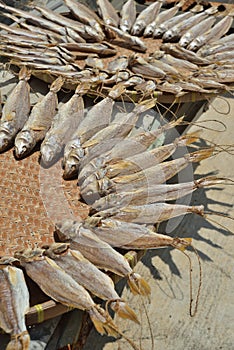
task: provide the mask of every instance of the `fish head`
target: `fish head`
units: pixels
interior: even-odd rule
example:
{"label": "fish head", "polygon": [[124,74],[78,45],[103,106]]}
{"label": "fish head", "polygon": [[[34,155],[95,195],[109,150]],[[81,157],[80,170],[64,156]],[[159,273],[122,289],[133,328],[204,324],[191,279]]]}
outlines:
{"label": "fish head", "polygon": [[76,237],[79,233],[79,230],[82,225],[82,223],[78,221],[70,219],[69,219],[58,222],[55,225],[55,232],[60,241],[64,243],[65,242],[66,243],[70,241]]}
{"label": "fish head", "polygon": [[1,130],[0,133],[0,152],[2,152],[8,149],[12,143],[11,138],[11,136],[7,133],[5,131]]}
{"label": "fish head", "polygon": [[189,39],[185,36],[181,37],[181,38],[179,42],[179,45],[182,47],[186,47],[189,43]]}
{"label": "fish head", "polygon": [[131,34],[135,36],[136,35],[140,35],[142,31],[142,25],[141,23],[138,23],[134,24],[132,29]]}
{"label": "fish head", "polygon": [[153,35],[155,30],[155,27],[153,25],[149,24],[145,29],[143,35],[145,37],[149,37]]}
{"label": "fish head", "polygon": [[35,249],[28,248],[30,249],[26,249],[20,250],[15,252],[14,255],[15,258],[20,260],[20,262],[30,262],[38,260],[43,260],[44,258],[44,254],[43,256],[44,250],[45,249],[39,248],[33,248]]}
{"label": "fish head", "polygon": [[158,38],[162,36],[164,32],[163,28],[158,27],[158,28],[155,29],[153,35],[154,38]]}
{"label": "fish head", "polygon": [[97,179],[97,178],[96,174],[92,174],[86,178],[82,184],[80,189],[82,198],[83,198],[85,202],[89,205],[93,203],[95,201],[100,198],[100,194],[99,193],[100,189],[99,186],[99,182]]}
{"label": "fish head", "polygon": [[59,157],[60,147],[59,147],[55,144],[50,143],[46,143],[41,145],[40,154],[41,152],[41,158],[42,162],[46,165],[50,165],[53,161],[58,159]]}
{"label": "fish head", "polygon": [[163,35],[162,39],[165,41],[169,41],[169,42],[175,39],[177,34],[178,33],[176,33],[172,30],[167,30]]}
{"label": "fish head", "polygon": [[4,257],[0,257],[0,265],[18,265],[19,261],[19,260],[11,256],[2,256]]}
{"label": "fish head", "polygon": [[68,252],[70,244],[68,243],[62,243],[56,242],[49,245],[43,245],[42,248],[45,249],[44,255],[48,256],[53,259],[61,255],[65,255]]}
{"label": "fish head", "polygon": [[199,42],[199,40],[198,39],[194,39],[188,46],[187,49],[192,50],[190,51],[195,51],[200,47]]}
{"label": "fish head", "polygon": [[26,155],[32,150],[35,145],[35,140],[34,140],[32,135],[31,135],[30,131],[26,130],[22,131],[17,135],[17,136],[15,140],[15,150],[14,148],[15,155],[17,158],[21,158]]}
{"label": "fish head", "polygon": [[127,21],[125,21],[120,25],[120,29],[125,33],[128,33],[130,29],[129,25]]}
{"label": "fish head", "polygon": [[63,178],[66,179],[70,179],[76,177],[78,174],[79,164],[80,160],[84,157],[84,151],[82,147],[80,147],[75,149],[74,149],[69,155],[64,164],[64,169]]}

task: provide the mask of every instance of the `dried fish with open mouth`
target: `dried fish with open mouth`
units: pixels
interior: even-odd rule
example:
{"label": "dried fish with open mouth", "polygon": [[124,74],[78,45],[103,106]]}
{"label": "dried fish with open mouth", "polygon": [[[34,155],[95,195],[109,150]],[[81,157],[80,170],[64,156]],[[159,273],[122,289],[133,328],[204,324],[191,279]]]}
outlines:
{"label": "dried fish with open mouth", "polygon": [[49,246],[43,246],[45,250],[44,254],[55,261],[57,265],[65,271],[77,282],[94,295],[95,295],[104,300],[107,300],[111,307],[120,317],[129,319],[139,324],[139,322],[135,313],[127,304],[124,300],[120,298],[114,288],[114,284],[112,280],[108,275],[101,271],[93,264],[88,260],[77,250],[71,250],[68,243],[54,243]]}
{"label": "dried fish with open mouth", "polygon": [[80,2],[78,2],[74,0],[64,0],[64,1],[66,5],[70,10],[74,17],[78,19],[83,23],[87,24],[97,32],[99,36],[99,41],[100,41],[104,40],[105,36],[102,30],[100,18],[88,7],[84,4]]}
{"label": "dried fish with open mouth", "polygon": [[[178,12],[180,7],[179,4],[176,4],[176,5],[169,9],[164,11],[161,11],[146,27],[143,35],[146,37],[148,37],[154,35],[154,33],[157,27],[166,21],[170,19],[175,16],[177,12]],[[161,4],[160,1],[159,4]],[[161,5],[160,6],[161,8]],[[159,9],[160,11],[160,8]]]}
{"label": "dried fish with open mouth", "polygon": [[60,223],[56,223],[56,232],[61,242],[70,242],[70,249],[79,250],[83,255],[86,258],[96,266],[105,270],[108,270],[120,276],[128,278],[128,283],[131,290],[134,294],[149,295],[150,293],[150,288],[146,281],[138,274],[133,271],[124,256],[119,253],[108,244],[99,239],[90,229],[86,228],[79,222],[71,220],[66,220]]}
{"label": "dried fish with open mouth", "polygon": [[11,334],[11,339],[5,350],[29,350],[30,339],[25,322],[25,315],[29,308],[29,292],[24,277],[23,271],[20,269],[11,265],[18,261],[13,258],[2,257],[0,260],[0,286],[1,284],[0,293],[0,328],[6,332]]}
{"label": "dried fish with open mouth", "polygon": [[58,112],[54,118],[51,127],[47,133],[44,140],[41,145],[40,149],[42,162],[47,165],[56,160],[56,158],[61,152],[66,143],[69,141],[71,136],[74,131],[82,121],[84,116],[84,104],[82,95],[84,95],[89,90],[89,86],[86,84],[79,84],[76,89],[74,94],[69,100],[60,107]]}
{"label": "dried fish with open mouth", "polygon": [[183,47],[185,47],[198,36],[201,32],[205,32],[210,29],[215,22],[217,20],[213,17],[209,17],[195,25],[187,31],[182,35],[179,41],[179,45]]}
{"label": "dried fish with open mouth", "polygon": [[68,306],[87,311],[97,331],[102,334],[107,333],[113,336],[119,335],[118,334],[117,328],[108,314],[102,308],[95,304],[88,292],[50,258],[43,256],[44,249],[37,248],[35,249],[27,249],[15,252],[15,256],[19,259],[21,264],[25,269],[28,276],[35,282],[36,282],[43,292],[56,301]]}
{"label": "dried fish with open mouth", "polygon": [[117,34],[125,43],[129,45],[128,48],[129,49],[136,50],[141,52],[145,52],[147,49],[146,45],[144,43],[141,39],[136,36],[131,35],[128,33],[124,32],[121,30],[112,26],[109,26],[108,24],[107,28],[111,31]]}
{"label": "dried fish with open mouth", "polygon": [[131,29],[136,19],[136,5],[135,0],[128,0],[122,7],[121,12],[120,25],[120,29],[124,32],[129,32]]}
{"label": "dried fish with open mouth", "polygon": [[[175,41],[179,39],[185,32],[194,26],[195,26],[207,17],[206,11],[201,13],[199,13],[187,19],[182,21],[165,32],[162,37],[163,41]],[[204,22],[203,24],[206,29],[206,21],[204,25]]]}
{"label": "dried fish with open mouth", "polygon": [[[147,187],[134,190],[127,192],[123,192],[111,193],[105,197],[101,197],[92,204],[92,210],[98,211],[102,211],[114,207],[119,208],[124,207],[128,205],[137,205],[150,204],[158,202],[163,202],[167,201],[176,200],[189,194],[190,194],[199,188],[206,188],[206,187],[222,183],[226,180],[225,179],[213,177],[211,176],[188,182],[184,183],[174,184],[159,184],[155,186]],[[111,244],[108,240],[107,243]]]}
{"label": "dried fish with open mouth", "polygon": [[132,55],[134,56],[129,57],[129,66],[132,71],[136,74],[140,74],[144,77],[150,77],[150,79],[154,78],[163,79],[166,77],[166,73],[161,69],[149,63],[142,57],[136,55]]}
{"label": "dried fish with open mouth", "polygon": [[[184,12],[169,19],[158,25],[155,24],[155,29],[153,33],[152,33],[154,38],[158,38],[162,36],[165,32],[182,21],[183,21],[189,18],[194,15],[190,12]],[[162,13],[163,15],[163,12]]]}
{"label": "dried fish with open mouth", "polygon": [[80,159],[84,157],[84,151],[82,147],[82,144],[90,139],[94,135],[99,131],[106,127],[110,123],[112,111],[115,102],[113,101],[117,98],[122,94],[124,90],[123,86],[120,84],[112,88],[107,97],[102,100],[91,108],[88,112],[86,116],[83,120],[79,125],[77,129],[74,133],[70,141],[66,144],[64,152],[64,157],[63,161],[64,171],[63,177],[67,179],[76,175],[77,175],[79,164]]}
{"label": "dried fish with open mouth", "polygon": [[8,97],[2,111],[2,116],[0,120],[0,151],[3,151],[9,148],[13,143],[16,135],[23,127],[28,118],[30,110],[30,87],[28,81],[31,76],[31,72],[24,65],[19,72],[19,81],[11,93]]}
{"label": "dried fish with open mouth", "polygon": [[119,23],[119,17],[115,9],[111,3],[107,0],[96,0],[97,4],[100,11],[101,16],[103,19],[105,25],[110,25],[116,27],[118,27]]}
{"label": "dried fish with open mouth", "polygon": [[195,38],[188,46],[188,49],[194,51],[198,50],[200,47],[212,41],[217,40],[227,33],[231,26],[233,22],[233,17],[231,16],[227,16],[222,19],[209,30]]}
{"label": "dried fish with open mouth", "polygon": [[142,11],[140,13],[137,17],[135,22],[132,27],[131,33],[134,35],[140,35],[142,34],[144,29],[156,18],[160,10],[162,2],[156,2],[154,3],[153,3],[148,6]]}
{"label": "dried fish with open mouth", "polygon": [[86,225],[101,239],[109,244],[114,247],[120,247],[124,249],[152,249],[166,247],[173,247],[181,250],[185,250],[191,243],[191,238],[176,238],[154,232],[144,225],[141,225],[129,222],[128,223],[110,218],[106,219],[97,218],[93,217],[88,217],[83,225]]}
{"label": "dried fish with open mouth", "polygon": [[58,102],[57,97],[57,93],[61,88],[64,82],[64,78],[58,77],[52,84],[48,93],[33,107],[29,117],[27,121],[22,129],[16,137],[15,142],[15,154],[17,158],[21,158],[29,153],[33,149],[37,142],[43,140],[45,136],[51,125],[53,119],[56,113]]}

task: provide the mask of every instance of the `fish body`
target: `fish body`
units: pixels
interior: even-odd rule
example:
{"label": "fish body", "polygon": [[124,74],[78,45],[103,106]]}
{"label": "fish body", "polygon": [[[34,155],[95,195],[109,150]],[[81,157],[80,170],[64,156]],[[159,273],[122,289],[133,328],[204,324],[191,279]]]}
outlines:
{"label": "fish body", "polygon": [[150,289],[146,282],[138,275],[133,272],[128,262],[121,254],[116,251],[108,244],[99,239],[90,229],[84,227],[81,223],[71,220],[67,220],[56,224],[56,231],[60,240],[63,241],[69,241],[71,250],[79,250],[82,254],[86,258],[95,265],[100,268],[111,271],[118,275],[123,277],[127,276],[130,288],[139,294],[145,295],[150,293]]}
{"label": "fish body", "polygon": [[16,135],[23,127],[28,118],[30,110],[30,87],[27,81],[30,79],[31,73],[24,65],[19,74],[19,81],[16,86],[8,97],[2,111],[2,116],[0,120],[0,151],[6,150],[13,142]]}
{"label": "fish body", "polygon": [[87,290],[93,294],[104,300],[109,300],[111,308],[118,313],[124,318],[128,318],[138,323],[137,317],[133,311],[129,307],[118,295],[114,288],[114,284],[111,278],[106,274],[101,271],[93,264],[88,260],[77,250],[73,250],[69,249],[69,244],[63,243],[55,243],[46,248],[45,255],[54,260],[56,264],[69,274],[75,281],[83,286]]}
{"label": "fish body", "polygon": [[128,57],[124,55],[123,56],[119,56],[112,61],[109,62],[107,69],[110,73],[116,73],[116,71],[123,70],[125,70],[128,66]]}
{"label": "fish body", "polygon": [[27,121],[22,129],[16,137],[15,142],[15,154],[18,159],[26,155],[33,149],[37,142],[43,140],[47,132],[51,126],[53,118],[56,114],[56,111],[58,103],[57,97],[57,93],[63,85],[64,80],[59,76],[52,84],[48,93],[43,97],[41,101],[37,102],[33,108]]}
{"label": "fish body", "polygon": [[175,16],[179,9],[180,8],[176,5],[170,9],[163,11],[160,12],[152,21],[152,22],[147,25],[144,32],[144,36],[147,37],[154,35],[154,33],[157,27],[166,21],[170,19],[174,16]]}
{"label": "fish body", "polygon": [[53,122],[42,143],[40,149],[42,160],[44,164],[49,164],[54,161],[61,152],[65,144],[69,141],[74,129],[76,129],[83,119],[84,115],[84,104],[82,95],[88,91],[88,87],[86,86],[78,85],[74,94],[67,103],[63,104],[54,118]]}
{"label": "fish body", "polygon": [[157,16],[160,10],[161,6],[161,2],[154,2],[145,8],[137,17],[135,22],[132,27],[131,33],[133,34],[131,35],[138,35],[138,36],[142,34],[147,25],[154,21],[154,20]]}
{"label": "fish body", "polygon": [[131,29],[136,19],[136,5],[135,0],[128,0],[123,6],[121,10],[120,27],[120,29],[124,32],[130,32]]}
{"label": "fish body", "polygon": [[[234,41],[229,41],[231,42],[221,43],[213,44],[208,45],[208,44],[202,47],[197,52],[197,54],[203,57],[209,56],[220,52],[224,52],[234,50]],[[233,38],[234,40],[234,35]]]}
{"label": "fish body", "polygon": [[179,45],[183,47],[185,47],[193,40],[202,32],[206,32],[207,30],[211,28],[211,27],[215,22],[216,21],[214,17],[208,17],[191,28],[183,34],[179,41]]}
{"label": "fish body", "polygon": [[161,49],[165,51],[168,54],[170,54],[175,57],[180,59],[187,60],[197,65],[206,65],[210,64],[209,60],[206,59],[199,56],[194,52],[190,51],[189,47],[186,49],[176,44],[177,45],[169,44],[171,43],[166,43],[161,45]]}
{"label": "fish body", "polygon": [[25,350],[29,350],[29,346],[30,340],[29,335],[26,328],[25,319],[25,315],[29,309],[29,294],[22,270],[13,266],[5,265],[0,259],[0,286],[1,284],[0,293],[0,328],[6,332],[11,334],[11,340],[6,349],[12,350],[16,349]]}
{"label": "fish body", "polygon": [[111,3],[107,0],[97,0],[97,4],[99,8],[100,12],[104,22],[106,25],[110,25],[116,27],[118,27],[119,23],[119,17],[115,9]]}
{"label": "fish body", "polygon": [[202,34],[197,37],[188,45],[188,49],[194,51],[198,50],[199,48],[203,46],[203,45],[215,40],[216,41],[220,38],[225,34],[227,33],[231,26],[233,22],[233,17],[231,16],[226,16],[206,32]]}
{"label": "fish body", "polygon": [[130,47],[132,50],[136,50],[141,52],[145,52],[147,49],[146,45],[144,43],[141,39],[136,36],[131,35],[128,33],[124,32],[121,30],[112,26],[108,26],[109,29],[115,33],[121,38],[123,39],[125,43],[130,45]]}
{"label": "fish body", "polygon": [[133,55],[135,56],[130,57],[129,60],[129,65],[132,71],[136,74],[140,74],[144,77],[156,78],[161,79],[165,78],[166,74],[163,70],[147,62],[146,60],[139,56]]}
{"label": "fish body", "polygon": [[179,76],[180,74],[178,70],[174,67],[173,66],[166,63],[161,60],[157,59],[154,59],[153,57],[148,60],[150,64],[157,67],[166,73],[176,76]]}
{"label": "fish body", "polygon": [[174,57],[174,56],[169,54],[165,54],[160,60],[163,62],[168,64],[169,65],[176,66],[176,69],[180,71],[185,72],[186,70],[186,74],[191,72],[198,71],[198,65],[195,64],[185,59],[179,58]]}

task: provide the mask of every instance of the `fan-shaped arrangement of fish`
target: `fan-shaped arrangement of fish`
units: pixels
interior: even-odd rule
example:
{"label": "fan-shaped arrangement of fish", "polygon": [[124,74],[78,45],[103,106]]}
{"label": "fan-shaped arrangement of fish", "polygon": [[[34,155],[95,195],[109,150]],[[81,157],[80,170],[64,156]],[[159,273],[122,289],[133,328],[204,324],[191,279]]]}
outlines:
{"label": "fan-shaped arrangement of fish", "polygon": [[120,81],[124,82],[126,88],[126,95],[143,95],[151,93],[158,96],[168,94],[177,98],[192,92],[211,95],[232,89],[234,77],[233,70],[233,35],[230,30],[233,22],[233,15],[231,11],[220,12],[217,6],[205,7],[199,4],[186,11],[181,11],[184,4],[183,0],[169,8],[165,8],[162,1],[156,1],[144,8],[139,14],[136,10],[136,4],[134,0],[127,0],[119,14],[108,0],[97,1],[98,13],[95,12],[85,5],[75,0],[67,0],[63,2],[68,9],[68,13],[62,13],[37,5],[27,11],[13,8],[1,2],[0,7],[4,16],[13,21],[13,25],[1,24],[0,43],[0,55],[15,65],[20,66],[24,64],[31,68],[34,74],[49,82],[57,76],[63,76],[66,81],[66,85],[74,89],[79,82],[89,82],[93,87],[102,86],[103,92],[107,94],[109,88]]}
{"label": "fan-shaped arrangement of fish", "polygon": [[[117,84],[110,90],[109,94],[86,111],[83,97],[89,90],[89,84],[85,83],[78,84],[75,91],[68,101],[58,106],[58,93],[65,80],[60,76],[53,82],[47,94],[31,108],[29,92],[31,72],[24,65],[19,72],[19,81],[9,95],[3,107],[0,123],[0,138],[1,152],[13,152],[18,162],[35,151],[35,147],[40,147],[40,154],[39,158],[41,166],[50,169],[63,154],[62,162],[64,179],[78,178],[81,200],[88,205],[90,215],[81,220],[62,218],[55,223],[56,242],[49,244],[38,241],[38,248],[27,248],[18,246],[13,257],[4,257],[0,259],[3,284],[1,303],[0,326],[6,332],[10,333],[12,338],[9,348],[16,344],[28,350],[29,338],[25,325],[24,316],[28,309],[28,296],[19,307],[20,299],[17,292],[20,288],[26,296],[27,290],[21,268],[35,281],[44,293],[54,300],[70,307],[86,310],[98,332],[116,336],[124,336],[106,310],[95,304],[92,298],[93,294],[104,300],[119,316],[139,322],[136,314],[116,292],[112,281],[106,273],[106,270],[126,279],[133,294],[150,295],[150,289],[146,281],[139,275],[133,271],[125,257],[114,248],[120,248],[127,251],[134,249],[141,250],[152,248],[171,247],[182,250],[191,245],[191,239],[174,237],[155,232],[150,226],[167,220],[171,218],[192,213],[204,216],[203,205],[194,206],[170,203],[172,201],[191,193],[198,188],[211,186],[225,181],[216,177],[208,177],[186,183],[166,184],[168,180],[190,164],[210,157],[216,150],[212,147],[186,153],[181,157],[169,160],[176,150],[191,145],[198,140],[199,134],[195,133],[179,136],[171,142],[155,148],[155,142],[171,129],[183,123],[183,118],[167,122],[161,118],[161,126],[156,129],[148,130],[136,127],[141,117],[155,106],[157,99],[149,99],[137,104],[129,111],[115,114],[114,110],[116,106],[115,100],[124,93],[125,87],[122,83]],[[6,321],[4,309],[9,309],[16,316]],[[136,348],[134,344],[128,339],[130,345]]]}

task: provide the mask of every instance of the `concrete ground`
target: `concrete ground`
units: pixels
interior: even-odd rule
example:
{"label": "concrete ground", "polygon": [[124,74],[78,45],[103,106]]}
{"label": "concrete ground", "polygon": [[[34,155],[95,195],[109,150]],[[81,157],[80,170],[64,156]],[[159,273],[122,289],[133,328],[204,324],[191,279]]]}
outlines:
{"label": "concrete ground", "polygon": [[[194,317],[189,317],[189,267],[188,260],[179,250],[165,249],[148,251],[143,260],[137,265],[136,269],[150,284],[152,290],[151,301],[132,295],[127,287],[124,288],[122,296],[136,312],[142,325],[136,325],[130,322],[117,318],[116,322],[121,330],[142,349],[179,350],[233,350],[234,338],[234,297],[233,290],[234,270],[233,237],[231,233],[215,224],[193,214],[186,216],[171,234],[182,237],[192,237],[194,246],[198,250],[202,265],[202,283],[197,312]],[[197,118],[196,123],[221,131],[204,130],[201,136],[219,145],[233,144],[233,131],[234,99],[219,97],[214,100],[207,111]],[[228,185],[218,185],[207,190],[199,189],[192,198],[191,204],[203,204],[206,210],[214,210],[234,216],[233,204],[234,192],[234,186]],[[231,153],[223,152],[207,160],[202,161],[195,170],[195,178],[214,174],[234,179],[234,159]],[[99,335],[93,329],[83,350],[126,350],[131,348],[129,344],[123,340],[114,341],[114,339]],[[198,262],[194,253],[189,251],[193,266],[193,291],[195,300],[199,281]],[[212,215],[208,217],[227,227],[234,233],[234,225],[232,220]],[[200,123],[211,119],[220,121],[226,125],[226,130],[221,132],[224,127],[216,122]],[[198,126],[193,126],[188,129],[192,131],[197,130]],[[174,222],[174,227],[178,223]]]}

